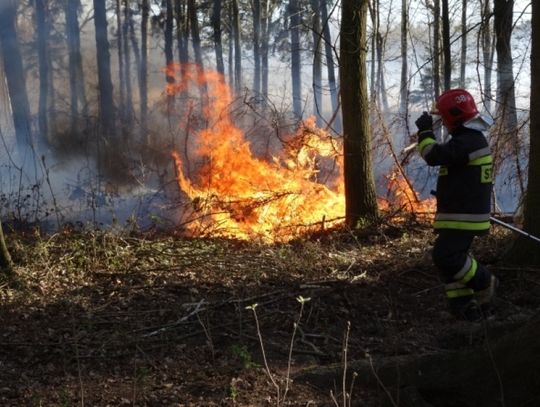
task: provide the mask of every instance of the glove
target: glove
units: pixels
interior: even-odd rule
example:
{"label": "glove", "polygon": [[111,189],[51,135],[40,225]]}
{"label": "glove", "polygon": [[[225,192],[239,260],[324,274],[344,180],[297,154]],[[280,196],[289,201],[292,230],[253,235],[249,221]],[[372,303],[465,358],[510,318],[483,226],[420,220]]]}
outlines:
{"label": "glove", "polygon": [[433,124],[433,119],[431,115],[428,112],[424,111],[422,115],[415,121],[415,123],[418,129],[419,134],[424,131],[428,130],[432,130]]}

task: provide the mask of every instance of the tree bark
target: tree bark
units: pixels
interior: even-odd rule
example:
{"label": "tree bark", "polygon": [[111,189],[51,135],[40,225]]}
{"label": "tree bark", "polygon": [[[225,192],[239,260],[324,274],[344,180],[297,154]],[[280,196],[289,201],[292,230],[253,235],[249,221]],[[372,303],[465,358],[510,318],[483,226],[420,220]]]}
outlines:
{"label": "tree bark", "polygon": [[261,24],[261,0],[252,0],[253,10],[253,45],[254,67],[254,77],[253,90],[257,96],[261,93],[261,54],[260,50]]}
{"label": "tree bark", "polygon": [[105,0],[93,0],[94,8],[94,14],[95,32],[97,55],[98,77],[100,117],[100,122],[102,134],[105,139],[110,139],[115,136],[115,113],[113,97],[113,87],[111,77],[111,70],[109,44],[107,30],[107,18],[106,13]]}
{"label": "tree bark", "polygon": [[2,225],[0,221],[0,272],[6,276],[10,277],[14,275],[13,268],[13,262],[5,240],[5,237]]}
{"label": "tree bark", "polygon": [[343,116],[344,140],[344,165],[346,208],[346,223],[351,227],[356,227],[359,221],[366,218],[371,219],[376,218],[378,213],[373,175],[371,152],[371,138],[369,122],[369,108],[367,86],[366,58],[367,50],[367,37],[366,33],[368,4],[369,0],[342,0],[342,20],[340,32],[340,53],[341,57],[340,70],[341,95]]}
{"label": "tree bark", "polygon": [[[538,181],[540,177],[540,3],[532,2],[531,24],[532,28],[531,63],[530,119],[530,137],[528,177],[528,182],[525,197],[523,229],[535,236],[540,236],[540,185]],[[517,264],[540,266],[540,254],[538,248],[538,243],[520,236],[513,244],[506,257],[507,261]]]}
{"label": "tree bark", "polygon": [[87,118],[88,110],[82,63],[80,33],[78,14],[81,5],[79,0],[66,0],[64,6],[66,21],[66,35],[68,48],[69,62],[70,105],[71,117],[71,130],[72,134],[77,134],[78,130],[79,106],[80,104],[82,116]]}
{"label": "tree bark", "polygon": [[441,57],[440,54],[440,0],[434,0],[433,15],[434,19],[433,28],[433,57],[432,55],[433,62],[433,84],[434,96],[436,100],[439,96],[441,87],[440,82],[440,71],[441,73],[440,64]]}
{"label": "tree bark", "polygon": [[404,121],[407,126],[408,104],[408,96],[409,92],[408,77],[408,0],[402,0],[401,19],[401,68],[400,91],[400,116]]}
{"label": "tree bark", "polygon": [[261,2],[263,12],[261,14],[261,92],[265,101],[268,97],[268,93],[269,59],[269,42],[270,32],[269,34],[271,19],[271,13],[270,0],[262,0],[262,4]]}
{"label": "tree bark", "polygon": [[298,4],[298,0],[289,0],[289,18],[290,24],[291,58],[292,95],[293,105],[293,113],[297,119],[301,119],[302,117],[301,73],[301,62],[300,39],[300,26],[301,22],[300,17],[300,10]]}
{"label": "tree bark", "polygon": [[492,73],[494,54],[494,37],[492,34],[491,24],[490,22],[492,17],[491,0],[482,0],[483,3],[481,7],[482,17],[481,34],[482,54],[484,69],[484,105],[487,111],[491,112],[491,105],[493,97],[492,92]]}
{"label": "tree bark", "polygon": [[[165,42],[164,46],[165,56],[165,60],[167,68],[172,68],[166,70],[166,81],[168,86],[172,86],[175,82],[175,78],[173,74],[174,70],[172,67],[174,61],[173,44],[173,40],[174,18],[172,0],[166,0],[165,4],[166,8],[165,13],[165,21],[164,38]],[[169,92],[167,98],[167,111],[168,119],[170,119],[171,110],[173,107],[175,98],[173,92]]]}
{"label": "tree bark", "polygon": [[450,89],[451,85],[452,68],[451,57],[450,27],[449,9],[448,0],[442,0],[442,36],[443,58],[443,70],[444,90]]}
{"label": "tree bark", "polygon": [[[348,366],[349,376],[355,371],[368,387],[385,388],[383,398],[388,403],[402,407],[434,406],[441,407],[493,407],[516,406],[535,406],[540,404],[540,343],[537,339],[540,334],[540,316],[536,317],[499,339],[492,339],[490,327],[480,327],[478,334],[484,337],[484,342],[476,348],[459,351],[407,356],[391,357],[373,361],[369,360],[349,361]],[[343,366],[333,366],[325,369],[313,369],[296,378],[316,383],[330,377],[334,380],[341,380]]]}
{"label": "tree bark", "polygon": [[333,125],[334,130],[339,134],[342,130],[342,122],[339,104],[339,95],[338,85],[336,80],[335,67],[333,55],[334,50],[329,26],[329,17],[327,7],[327,0],[320,0],[320,4],[325,50],[326,63],[327,67],[328,82],[332,107],[334,120]]}
{"label": "tree bark", "polygon": [[223,50],[222,39],[221,16],[221,12],[222,8],[221,4],[221,0],[214,0],[213,3],[212,24],[213,28],[213,34],[214,46],[216,58],[216,67],[218,72],[224,75],[224,69]]}
{"label": "tree bark", "polygon": [[[195,60],[197,66],[198,74],[202,80],[204,74],[204,65],[202,55],[201,43],[199,26],[197,14],[197,10],[195,0],[188,0],[188,13],[193,45]],[[208,95],[206,85],[200,86],[202,100],[205,104],[208,100]]]}
{"label": "tree bark", "polygon": [[123,50],[124,46],[123,35],[122,21],[121,4],[121,0],[115,0],[115,7],[116,23],[117,27],[116,32],[117,52],[118,66],[119,94],[119,100],[118,105],[121,127],[124,131],[127,120],[126,115],[126,79],[124,65],[124,54]]}
{"label": "tree bark", "polygon": [[124,60],[124,73],[126,89],[125,100],[125,106],[124,108],[126,120],[125,128],[129,132],[131,131],[133,119],[133,94],[131,78],[131,51],[129,43],[129,26],[131,18],[130,6],[128,0],[123,0],[123,4],[124,18],[122,28],[122,33]]}
{"label": "tree bark", "polygon": [[461,42],[460,65],[460,78],[459,83],[461,88],[465,88],[466,84],[466,75],[467,53],[467,10],[468,0],[462,0],[462,5],[461,28]]}
{"label": "tree bark", "polygon": [[311,0],[312,14],[312,23],[313,51],[313,65],[312,72],[313,80],[312,89],[313,87],[314,102],[313,113],[316,118],[317,127],[321,127],[323,123],[323,113],[324,113],[322,101],[322,57],[321,50],[322,36],[321,21],[319,5],[319,0]]}
{"label": "tree bark", "polygon": [[139,71],[139,78],[140,110],[141,132],[141,139],[148,145],[150,141],[148,131],[148,31],[149,9],[149,0],[142,0],[141,7],[141,59]]}
{"label": "tree bark", "polygon": [[239,13],[238,0],[232,0],[231,5],[232,9],[231,10],[232,24],[234,47],[234,76],[235,90],[237,94],[240,94],[242,87],[242,59],[241,50],[240,31],[241,33],[240,24]]}
{"label": "tree bark", "polygon": [[9,93],[12,113],[17,145],[19,150],[21,151],[31,144],[30,115],[30,107],[26,88],[23,64],[17,32],[15,26],[15,21],[17,13],[17,2],[9,0],[0,6],[0,45],[3,58],[4,70]]}
{"label": "tree bark", "polygon": [[35,0],[34,4],[35,8],[35,12],[37,33],[38,60],[39,72],[39,102],[38,113],[39,135],[38,139],[40,144],[44,145],[49,138],[49,91],[51,88],[52,75],[49,51],[49,37],[50,27],[48,17],[48,5],[46,0]]}
{"label": "tree bark", "polygon": [[502,123],[502,127],[509,133],[515,132],[518,126],[515,96],[515,86],[513,70],[513,62],[511,45],[511,41],[513,18],[513,0],[494,0],[494,26],[496,38],[497,68],[497,101],[499,104],[499,119]]}

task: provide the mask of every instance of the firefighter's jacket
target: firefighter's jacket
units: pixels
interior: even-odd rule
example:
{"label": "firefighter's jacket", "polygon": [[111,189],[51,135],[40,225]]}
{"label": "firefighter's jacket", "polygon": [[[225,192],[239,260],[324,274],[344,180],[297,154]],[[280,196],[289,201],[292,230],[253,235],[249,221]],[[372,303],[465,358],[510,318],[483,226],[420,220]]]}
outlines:
{"label": "firefighter's jacket", "polygon": [[482,132],[461,126],[451,134],[450,140],[444,143],[437,143],[432,130],[425,130],[419,133],[419,141],[418,148],[421,155],[429,166],[440,166],[436,192],[437,204],[437,211],[433,225],[436,230],[444,229],[465,230],[478,235],[487,233],[490,227],[490,219],[492,180],[492,158],[488,142]]}

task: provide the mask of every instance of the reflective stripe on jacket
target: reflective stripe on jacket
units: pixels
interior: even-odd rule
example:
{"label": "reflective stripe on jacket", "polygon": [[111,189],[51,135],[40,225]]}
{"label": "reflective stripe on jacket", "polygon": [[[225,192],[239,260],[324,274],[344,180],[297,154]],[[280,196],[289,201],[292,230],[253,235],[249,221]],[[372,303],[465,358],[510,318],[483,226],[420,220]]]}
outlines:
{"label": "reflective stripe on jacket", "polygon": [[476,234],[486,233],[490,227],[490,220],[492,181],[492,158],[488,142],[481,131],[461,127],[452,133],[449,141],[445,143],[437,143],[432,132],[423,132],[419,135],[421,139],[418,145],[419,152],[429,166],[440,166],[436,192],[437,204],[437,211],[434,223],[434,229],[454,229],[471,231]]}

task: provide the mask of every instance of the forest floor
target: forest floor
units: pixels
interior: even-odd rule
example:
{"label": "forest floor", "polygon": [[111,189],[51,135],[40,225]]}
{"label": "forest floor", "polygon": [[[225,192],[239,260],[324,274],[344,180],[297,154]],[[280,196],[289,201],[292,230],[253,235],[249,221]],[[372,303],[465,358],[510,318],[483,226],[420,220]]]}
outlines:
{"label": "forest floor", "polygon": [[[472,333],[478,324],[456,321],[447,311],[440,281],[432,267],[429,253],[434,236],[429,225],[411,223],[404,225],[383,225],[360,232],[330,231],[285,244],[264,244],[217,239],[189,239],[162,235],[128,236],[107,232],[61,233],[45,236],[37,234],[9,234],[7,238],[17,267],[18,286],[6,281],[0,284],[0,406],[322,406],[343,405],[382,406],[385,390],[368,388],[362,375],[356,376],[351,397],[344,402],[340,377],[316,384],[298,377],[305,369],[343,362],[346,351],[346,361],[378,359],[398,355],[414,355],[475,347]],[[499,260],[512,236],[497,227],[491,235],[475,241],[474,255],[499,276],[501,282],[496,307],[495,321],[525,321],[540,307],[540,274],[538,270],[505,268]]]}

